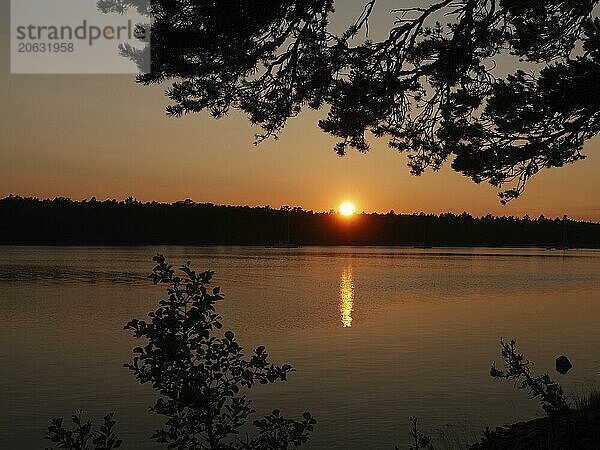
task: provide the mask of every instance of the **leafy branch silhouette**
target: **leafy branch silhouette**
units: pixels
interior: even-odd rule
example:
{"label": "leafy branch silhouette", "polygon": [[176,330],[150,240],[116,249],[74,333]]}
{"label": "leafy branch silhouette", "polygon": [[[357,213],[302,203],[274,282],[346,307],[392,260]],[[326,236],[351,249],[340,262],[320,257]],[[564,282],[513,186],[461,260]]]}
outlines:
{"label": "leafy branch silhouette", "polygon": [[[153,0],[145,13],[151,22],[151,71],[138,76],[138,82],[149,85],[172,81],[166,95],[173,101],[166,113],[176,117],[205,110],[218,119],[234,108],[247,115],[251,123],[263,128],[256,141],[279,135],[289,119],[297,116],[304,108],[327,109],[327,117],[319,122],[320,129],[339,139],[334,151],[343,156],[350,148],[366,153],[370,147],[368,134],[387,138],[391,148],[408,155],[410,172],[418,176],[428,169],[438,170],[448,160],[454,170],[478,183],[485,181],[501,189],[499,195],[503,204],[520,195],[529,179],[544,168],[558,167],[584,159],[583,144],[599,133],[600,23],[597,12],[598,0],[565,1],[483,0],[435,0],[391,11],[397,17],[385,39],[357,39],[361,30],[367,32],[377,1],[365,0],[365,8],[354,24],[342,33],[333,33],[330,26],[335,0],[225,0],[219,1]],[[98,6],[109,13],[140,7],[141,0],[99,0]],[[141,57],[134,53],[129,56],[136,61]]]}
{"label": "leafy branch silhouette", "polygon": [[570,408],[570,404],[559,384],[553,381],[547,372],[539,376],[534,375],[532,369],[533,363],[524,357],[523,354],[517,352],[515,339],[508,342],[501,339],[501,353],[504,359],[505,368],[502,370],[497,368],[494,361],[490,370],[490,375],[495,378],[499,378],[514,381],[515,385],[521,389],[527,390],[532,398],[540,398],[543,410],[550,416],[562,413],[568,412]]}
{"label": "leafy branch silhouette", "polygon": [[[218,287],[208,290],[214,271],[198,273],[192,269],[190,262],[180,267],[180,276],[161,254],[153,258],[156,264],[150,277],[155,284],[167,285],[167,298],[159,302],[159,309],[148,314],[149,320],[131,320],[124,329],[131,331],[135,337],[146,341],[144,347],[135,347],[133,362],[125,364],[141,384],[150,383],[161,396],[149,410],[167,418],[165,427],[156,431],[152,438],[173,448],[184,448],[190,450],[256,450],[261,449],[284,450],[298,447],[308,441],[316,421],[307,411],[299,421],[284,417],[277,409],[253,422],[255,434],[246,433],[244,438],[239,437],[241,430],[255,411],[246,393],[257,384],[268,384],[287,380],[288,375],[295,370],[288,364],[278,366],[270,362],[264,345],[257,347],[247,358],[231,330],[221,334],[222,318],[215,310],[215,304],[224,298]],[[77,428],[73,431],[64,429],[61,418],[51,421],[47,437],[60,448],[87,450],[91,439],[95,450],[118,448],[121,443],[112,432],[114,422],[112,414],[108,415],[99,432],[91,433],[91,422],[82,423],[80,413],[72,418]]]}

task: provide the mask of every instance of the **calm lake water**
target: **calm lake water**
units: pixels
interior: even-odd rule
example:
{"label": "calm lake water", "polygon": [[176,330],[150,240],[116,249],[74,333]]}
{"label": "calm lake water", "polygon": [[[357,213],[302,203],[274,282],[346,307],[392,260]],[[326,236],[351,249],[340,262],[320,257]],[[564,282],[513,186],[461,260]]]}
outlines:
{"label": "calm lake water", "polygon": [[[424,431],[450,444],[473,440],[479,430],[541,415],[541,408],[524,393],[489,376],[490,361],[499,359],[499,337],[515,338],[521,350],[536,363],[536,371],[550,371],[570,395],[580,393],[600,384],[600,251],[583,250],[493,249],[309,248],[290,250],[251,248],[146,247],[122,248],[2,247],[0,254],[0,388],[2,408],[0,414],[0,449],[44,448],[43,438],[49,417],[67,416],[81,407],[95,420],[108,411],[116,411],[119,433],[128,449],[161,449],[148,438],[163,421],[146,411],[156,397],[149,386],[140,386],[122,363],[129,361],[136,342],[122,327],[130,318],[144,318],[163,296],[163,288],[153,286],[147,278],[153,265],[150,257],[161,251],[175,266],[190,259],[198,270],[213,269],[226,298],[219,310],[244,347],[266,346],[274,361],[291,363],[297,370],[287,383],[253,389],[256,409],[263,414],[276,407],[292,417],[308,409],[319,421],[309,449],[376,449],[407,448],[410,416],[417,416]],[[568,355],[575,367],[565,377],[554,372],[554,358],[562,353]]]}

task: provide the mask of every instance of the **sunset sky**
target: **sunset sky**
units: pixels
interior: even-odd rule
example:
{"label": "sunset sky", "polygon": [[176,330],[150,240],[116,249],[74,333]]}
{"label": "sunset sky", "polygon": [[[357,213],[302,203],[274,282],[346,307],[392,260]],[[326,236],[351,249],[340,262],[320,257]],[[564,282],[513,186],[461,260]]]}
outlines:
{"label": "sunset sky", "polygon": [[[503,215],[562,216],[600,221],[600,158],[598,137],[584,147],[589,159],[567,167],[545,171],[532,180],[523,196],[503,208],[499,203],[496,189],[486,184],[477,185],[447,167],[439,173],[413,177],[406,166],[406,158],[388,147],[385,140],[372,140],[372,150],[366,155],[351,152],[341,159],[331,150],[336,140],[318,130],[317,121],[326,113],[310,111],[291,121],[278,141],[268,141],[257,147],[252,145],[254,132],[245,117],[234,113],[218,122],[204,113],[180,119],[167,118],[163,108],[169,103],[162,93],[166,86],[150,88],[136,85],[132,76],[107,76],[10,75],[9,46],[9,0],[1,0],[0,14],[2,18],[0,36],[3,55],[0,71],[1,104],[0,111],[0,198],[10,194],[44,197],[64,196],[79,199],[94,197],[99,199],[135,197],[143,201],[153,200],[170,202],[190,198],[198,202],[274,206],[289,205],[316,210],[335,209],[343,200],[353,200],[359,211],[434,212],[469,212],[475,216],[490,213]],[[387,12],[400,1],[381,1],[371,25],[373,32],[385,33],[392,18]],[[360,12],[362,1],[346,0],[345,7],[340,9],[336,23],[350,23],[350,17]]]}

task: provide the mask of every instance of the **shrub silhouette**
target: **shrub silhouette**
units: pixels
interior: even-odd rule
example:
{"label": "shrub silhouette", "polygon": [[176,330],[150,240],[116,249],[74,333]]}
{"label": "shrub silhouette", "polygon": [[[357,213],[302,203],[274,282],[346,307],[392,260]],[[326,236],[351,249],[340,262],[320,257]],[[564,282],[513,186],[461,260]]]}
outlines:
{"label": "shrub silhouette", "polygon": [[[410,419],[411,424],[412,424],[410,432],[411,441],[412,441],[409,445],[409,450],[435,450],[431,442],[431,438],[420,431],[417,424],[418,420],[416,417],[411,416]],[[397,445],[394,450],[401,450]]]}
{"label": "shrub silhouette", "polygon": [[[150,321],[133,319],[124,328],[132,331],[135,337],[146,340],[145,346],[135,348],[133,362],[126,365],[140,383],[150,383],[161,396],[150,410],[167,418],[165,427],[157,431],[151,438],[172,448],[195,450],[243,450],[262,449],[283,450],[300,446],[307,441],[316,421],[307,411],[301,420],[285,418],[278,409],[259,420],[254,420],[255,434],[246,433],[243,439],[239,438],[240,432],[254,411],[246,393],[256,384],[267,384],[285,380],[294,369],[288,364],[277,366],[269,362],[265,346],[256,347],[251,356],[245,358],[232,330],[221,334],[222,318],[215,310],[215,303],[223,298],[218,287],[208,290],[214,272],[195,273],[189,262],[180,268],[181,276],[176,275],[174,268],[166,262],[164,256],[158,255],[153,258],[156,264],[150,277],[154,283],[167,285],[167,298],[160,301],[158,310],[148,314]],[[73,432],[62,427],[62,419],[52,420],[47,437],[61,448],[88,450],[87,443],[92,423],[80,425],[80,416],[72,416],[78,428]],[[112,447],[95,446],[96,450],[117,448],[121,441],[115,441]],[[111,430],[114,422],[109,414],[109,427],[105,429],[112,438]],[[104,432],[102,427],[99,436]]]}
{"label": "shrub silhouette", "polygon": [[528,390],[531,398],[540,398],[543,410],[550,416],[566,412],[570,410],[570,405],[560,385],[552,380],[547,372],[540,376],[535,376],[531,369],[532,363],[516,350],[516,343],[513,339],[508,343],[501,339],[501,352],[504,359],[505,366],[504,370],[497,369],[494,361],[490,370],[490,375],[493,377],[514,381],[519,388]]}
{"label": "shrub silhouette", "polygon": [[594,390],[587,396],[577,399],[573,410],[560,385],[553,381],[547,373],[537,377],[531,369],[532,363],[517,351],[515,341],[506,342],[501,339],[502,355],[506,366],[504,370],[498,370],[493,363],[490,373],[494,377],[514,381],[516,388],[529,390],[531,398],[539,398],[548,417],[542,417],[523,422],[518,422],[511,425],[498,427],[494,430],[485,429],[481,442],[474,444],[469,448],[475,450],[543,449],[548,450],[577,449],[597,449],[600,441],[600,395]]}
{"label": "shrub silhouette", "polygon": [[135,347],[133,363],[127,365],[140,383],[150,382],[162,396],[151,409],[155,413],[168,417],[166,427],[157,431],[153,437],[159,442],[168,443],[171,448],[206,449],[247,449],[260,448],[287,449],[291,445],[299,446],[306,441],[315,421],[307,412],[301,421],[283,418],[277,409],[263,419],[253,422],[258,432],[254,437],[228,442],[229,438],[237,434],[252,412],[251,402],[243,393],[255,385],[287,380],[287,375],[294,370],[290,365],[276,366],[268,362],[268,354],[263,346],[256,348],[252,356],[245,358],[233,332],[228,330],[222,337],[215,337],[215,331],[222,328],[221,316],[215,312],[215,303],[223,298],[218,288],[207,289],[215,272],[196,273],[188,263],[180,268],[182,277],[176,275],[172,266],[166,263],[164,256],[158,255],[153,258],[157,264],[150,277],[155,284],[167,284],[168,299],[160,301],[160,308],[149,314],[150,322],[133,319],[125,328],[133,331],[135,337],[147,339],[146,347]]}
{"label": "shrub silhouette", "polygon": [[[75,450],[110,450],[119,448],[122,442],[114,433],[113,429],[115,422],[113,413],[109,414],[104,417],[104,423],[99,427],[98,431],[92,431],[92,421],[82,422],[82,410],[78,410],[76,414],[72,416],[72,421],[75,426],[74,430],[69,430],[63,427],[63,419],[59,418],[51,420],[47,431],[46,438],[55,444],[55,448]],[[91,443],[94,447],[89,447]]]}

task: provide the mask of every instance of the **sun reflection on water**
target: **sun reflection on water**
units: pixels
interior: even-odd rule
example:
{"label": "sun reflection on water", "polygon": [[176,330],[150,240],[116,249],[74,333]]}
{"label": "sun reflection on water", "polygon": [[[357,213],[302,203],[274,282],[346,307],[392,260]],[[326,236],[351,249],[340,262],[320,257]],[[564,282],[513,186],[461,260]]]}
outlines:
{"label": "sun reflection on water", "polygon": [[342,326],[345,327],[352,327],[352,315],[354,303],[354,286],[351,266],[343,270],[340,281],[340,311]]}

